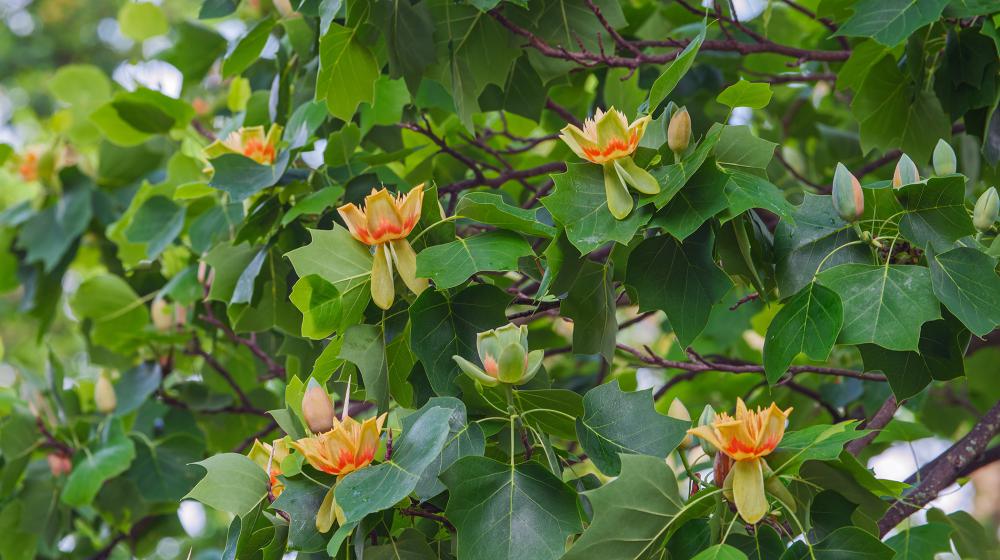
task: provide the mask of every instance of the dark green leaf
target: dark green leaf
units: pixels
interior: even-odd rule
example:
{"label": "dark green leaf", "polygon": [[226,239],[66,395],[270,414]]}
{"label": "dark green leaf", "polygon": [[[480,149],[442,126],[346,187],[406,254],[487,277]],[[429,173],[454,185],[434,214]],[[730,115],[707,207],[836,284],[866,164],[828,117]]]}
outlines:
{"label": "dark green leaf", "polygon": [[700,144],[679,163],[663,166],[650,170],[651,174],[657,179],[661,189],[659,193],[642,199],[639,204],[647,204],[651,201],[658,210],[666,205],[685,185],[691,177],[695,175],[715,148],[724,128],[720,125],[713,125]]}
{"label": "dark green leaf", "polygon": [[866,370],[884,372],[896,398],[901,400],[916,395],[934,379],[948,380],[965,374],[963,355],[969,338],[967,330],[957,329],[946,320],[939,320],[926,323],[920,331],[920,341],[917,351],[893,351],[871,344],[859,345]]}
{"label": "dark green leaf", "polygon": [[853,6],[854,15],[842,25],[836,34],[855,37],[872,37],[881,44],[891,47],[898,45],[918,29],[937,20],[945,6],[948,4],[948,0],[862,0]]}
{"label": "dark green leaf", "polygon": [[996,260],[973,248],[961,247],[942,253],[928,250],[926,254],[934,293],[941,302],[974,334],[981,337],[991,333],[1000,322],[1000,279],[996,272]]}
{"label": "dark green leaf", "polygon": [[506,203],[500,194],[485,192],[470,192],[460,199],[455,211],[456,215],[486,224],[513,231],[535,236],[550,238],[555,236],[557,232],[555,228],[546,224],[539,219],[539,209],[531,210],[525,209]]}
{"label": "dark green leaf", "polygon": [[893,551],[871,534],[857,527],[843,527],[835,531],[818,543],[814,544],[811,552],[804,546],[794,546],[781,556],[781,560],[843,560],[848,558],[852,560],[891,560],[893,556]]}
{"label": "dark green leaf", "polygon": [[887,539],[884,543],[896,552],[892,560],[934,560],[936,553],[946,553],[951,551],[950,536],[953,531],[952,527],[939,523],[930,523],[920,526],[913,526]]}
{"label": "dark green leaf", "polygon": [[[316,528],[316,516],[326,495],[330,489],[302,476],[287,478],[282,476],[278,479],[286,486],[273,504],[274,508],[287,513],[291,519],[288,526],[289,530],[289,545],[292,549],[304,552],[314,552],[325,549],[327,539]],[[258,466],[258,471],[263,472]]]}
{"label": "dark green leaf", "polygon": [[227,55],[223,62],[221,70],[224,77],[230,77],[239,74],[248,68],[259,59],[260,54],[265,46],[269,36],[276,23],[273,18],[267,18],[260,21],[243,35]]}
{"label": "dark green leaf", "polygon": [[403,419],[403,434],[407,433],[418,420],[436,406],[452,411],[448,421],[449,429],[445,444],[440,453],[423,471],[414,491],[420,500],[425,501],[447,490],[437,477],[445,471],[455,462],[463,457],[471,455],[482,455],[485,450],[485,436],[479,424],[474,422],[468,423],[465,403],[455,397],[433,397],[418,411]]}
{"label": "dark green leaf", "polygon": [[251,159],[239,154],[224,154],[211,160],[214,173],[209,183],[213,187],[228,193],[234,202],[241,201],[262,190],[276,184],[285,170],[289,157],[287,152],[282,152],[274,165],[262,165]]}
{"label": "dark green leaf", "polygon": [[939,248],[949,247],[957,240],[965,236],[975,233],[969,214],[964,205],[965,189],[965,178],[958,175],[944,177],[932,177],[925,182],[908,185],[896,190],[897,198],[906,212],[899,221],[899,232],[910,241],[926,249],[932,243]]}
{"label": "dark green leaf", "polygon": [[186,213],[185,208],[178,205],[168,198],[163,196],[154,196],[147,199],[138,209],[125,233],[126,238],[131,242],[148,244],[146,250],[148,258],[155,259],[176,238],[183,228]]}
{"label": "dark green leaf", "polygon": [[77,452],[72,471],[62,490],[61,497],[62,502],[70,506],[79,507],[89,506],[98,492],[106,481],[126,471],[135,457],[135,446],[125,434],[120,420],[114,419],[108,427],[107,439],[96,448]]}
{"label": "dark green leaf", "polygon": [[666,207],[656,213],[650,223],[663,229],[679,240],[683,240],[696,231],[707,221],[726,208],[729,203],[725,193],[729,177],[718,169],[713,162],[702,167],[677,193]]}
{"label": "dark green leaf", "polygon": [[364,385],[367,399],[375,401],[380,412],[388,411],[389,403],[389,383],[384,326],[380,325],[351,325],[344,332],[343,343],[338,357],[351,362],[358,366]]}
{"label": "dark green leaf", "polygon": [[772,321],[767,330],[764,345],[764,365],[768,382],[773,384],[783,375],[799,353],[803,353],[815,360],[826,361],[835,343],[844,321],[844,313],[840,298],[836,292],[815,283],[810,283],[784,305]]}
{"label": "dark green leaf", "polygon": [[519,234],[505,231],[490,231],[467,238],[461,238],[449,243],[426,248],[417,255],[417,276],[432,279],[437,289],[446,289],[460,285],[477,272],[513,270],[517,269],[518,259],[533,254],[531,247]]}

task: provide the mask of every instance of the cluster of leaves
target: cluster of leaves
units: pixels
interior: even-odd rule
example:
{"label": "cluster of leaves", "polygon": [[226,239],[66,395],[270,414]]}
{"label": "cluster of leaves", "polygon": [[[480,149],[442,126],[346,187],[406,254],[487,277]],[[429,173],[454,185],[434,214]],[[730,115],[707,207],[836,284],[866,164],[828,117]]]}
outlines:
{"label": "cluster of leaves", "polygon": [[[996,176],[1000,152],[1000,17],[994,2],[967,0],[769,2],[753,15],[677,1],[549,0],[218,0],[115,4],[49,0],[32,7],[40,26],[22,57],[0,61],[10,88],[24,94],[14,119],[31,145],[0,147],[0,288],[11,294],[0,307],[6,369],[0,396],[0,558],[175,555],[276,558],[293,549],[305,557],[510,559],[655,558],[910,559],[953,550],[964,558],[992,558],[997,548],[993,531],[966,513],[930,510],[927,524],[886,533],[952,482],[997,457],[999,351],[991,346],[1000,322],[1000,235],[973,228],[972,203]],[[749,403],[795,406],[788,432],[768,463],[795,503],[772,499],[773,513],[757,526],[741,523],[702,450],[681,445],[691,420],[665,415],[675,396],[695,415],[707,404],[729,411],[741,395]],[[374,464],[336,479],[311,467],[297,450],[281,461],[277,479],[245,456],[253,443],[308,436],[301,404],[310,378],[326,388],[352,417],[389,413]],[[416,275],[432,283],[417,296],[400,283],[390,310],[371,302],[372,250],[354,239],[335,209],[385,185],[398,193],[424,188],[423,207],[409,240],[416,252]],[[581,161],[559,140],[558,130],[609,106],[652,119],[632,158],[659,182],[659,194],[638,196],[624,220],[610,215],[601,166]],[[483,387],[461,373],[453,355],[480,365],[476,334],[513,322],[529,326],[529,348],[546,352],[543,369],[522,387]],[[120,53],[57,29],[78,11],[80,23],[115,12],[132,57],[168,63],[183,82],[178,95],[110,76]],[[890,445],[934,436],[962,440],[907,483],[877,479],[864,461]],[[273,163],[261,163],[235,152],[207,160],[204,147],[243,128],[276,124],[283,130]],[[856,225],[842,221],[827,194],[838,161],[863,180],[864,213]],[[187,537],[175,512],[185,497],[210,505],[206,531]],[[694,135],[677,156],[667,145],[669,122],[679,104],[691,114]],[[930,173],[931,152],[941,138],[959,153],[959,173]],[[923,179],[894,188],[887,179],[903,151],[918,164]],[[320,533],[316,520],[332,486],[341,518],[332,530]]]}

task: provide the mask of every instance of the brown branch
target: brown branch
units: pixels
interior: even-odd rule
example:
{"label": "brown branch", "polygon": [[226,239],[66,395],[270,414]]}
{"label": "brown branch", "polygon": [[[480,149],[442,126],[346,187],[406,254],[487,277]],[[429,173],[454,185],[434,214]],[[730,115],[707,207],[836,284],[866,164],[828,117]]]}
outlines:
{"label": "brown branch", "polygon": [[454,533],[456,529],[448,519],[442,515],[434,513],[421,509],[413,507],[400,509],[400,513],[410,516],[426,518],[440,523],[446,527],[448,531]]}
{"label": "brown branch", "polygon": [[42,444],[56,450],[66,457],[72,457],[74,450],[71,446],[59,440],[49,431],[41,417],[42,416],[35,416],[36,424],[40,432],[44,437],[46,441]]}
{"label": "brown branch", "polygon": [[834,423],[839,423],[844,419],[842,414],[832,405],[824,400],[822,396],[817,392],[809,388],[795,382],[790,379],[780,384],[789,389],[813,400],[829,413]]}
{"label": "brown branch", "polygon": [[202,348],[197,338],[193,338],[189,349],[185,350],[186,354],[199,356],[229,384],[236,394],[243,408],[250,409],[254,408],[252,403],[246,394],[236,381],[234,377],[217,359]]}
{"label": "brown branch", "polygon": [[920,476],[919,483],[913,487],[901,498],[895,501],[878,523],[880,536],[883,536],[916,511],[935,499],[939,493],[951,485],[986,452],[986,446],[1000,431],[1000,400],[972,427],[967,434],[936,459],[917,472]]}
{"label": "brown branch", "polygon": [[206,313],[198,317],[203,321],[223,331],[227,338],[234,343],[247,347],[251,352],[256,357],[265,364],[271,377],[285,378],[286,374],[285,368],[278,363],[257,344],[255,339],[249,338],[244,338],[235,333],[230,327],[215,317],[210,308],[210,305],[206,302],[205,307]]}
{"label": "brown branch", "polygon": [[576,126],[582,126],[583,122],[577,118],[566,108],[558,104],[550,99],[546,99],[545,108],[554,112],[567,122]]}
{"label": "brown branch", "polygon": [[899,406],[894,396],[890,395],[883,404],[869,420],[859,427],[872,431],[861,438],[851,441],[845,446],[845,450],[854,455],[858,455],[878,434],[891,420]]}
{"label": "brown branch", "polygon": [[484,186],[494,188],[498,188],[508,181],[516,181],[548,174],[565,172],[566,168],[566,164],[562,162],[551,162],[531,168],[520,170],[510,170],[499,173],[496,177],[478,179],[474,178],[467,179],[446,185],[440,188],[438,192],[445,193],[454,193],[471,188],[479,186]]}
{"label": "brown branch", "polygon": [[756,292],[753,292],[741,298],[733,305],[729,307],[729,311],[734,311],[743,305],[751,301],[756,300],[760,298],[760,294]]}

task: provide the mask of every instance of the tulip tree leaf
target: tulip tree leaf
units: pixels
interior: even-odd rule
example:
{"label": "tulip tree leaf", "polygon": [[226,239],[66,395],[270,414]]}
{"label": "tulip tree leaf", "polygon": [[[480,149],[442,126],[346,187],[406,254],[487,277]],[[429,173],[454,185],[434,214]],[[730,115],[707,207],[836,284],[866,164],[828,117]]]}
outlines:
{"label": "tulip tree leaf", "polygon": [[319,74],[316,80],[316,100],[325,99],[331,115],[349,123],[359,104],[366,102],[370,104],[374,102],[374,85],[379,75],[379,64],[372,51],[359,40],[357,28],[345,27],[333,22],[320,41],[319,51],[320,63]]}
{"label": "tulip tree leaf", "polygon": [[351,362],[358,366],[365,388],[366,398],[375,401],[379,411],[387,411],[389,406],[389,367],[386,351],[387,341],[385,340],[384,323],[377,325],[351,325],[345,330],[342,345],[338,357]]}
{"label": "tulip tree leaf", "polygon": [[752,208],[760,208],[765,209],[777,215],[784,221],[789,221],[794,225],[793,207],[785,198],[782,190],[766,179],[754,174],[736,170],[727,171],[729,179],[726,183],[726,196],[728,200],[728,206],[727,217],[735,217]]}
{"label": "tulip tree leaf", "polygon": [[515,559],[554,560],[562,557],[567,537],[582,529],[577,494],[538,462],[527,462],[515,466],[484,457],[465,457],[454,464],[441,477],[450,492],[446,515],[457,529],[457,557],[469,560],[511,560]]}
{"label": "tulip tree leaf", "polygon": [[74,168],[61,172],[60,179],[64,185],[63,193],[54,204],[32,215],[23,223],[15,245],[26,252],[25,262],[42,262],[45,271],[51,271],[56,266],[90,222],[93,215],[92,204],[92,181]]}
{"label": "tulip tree leaf", "polygon": [[954,176],[929,178],[926,182],[907,185],[895,191],[899,201],[906,212],[899,221],[899,232],[910,241],[926,249],[932,243],[938,247],[947,247],[960,238],[975,233],[969,214],[965,206],[965,179],[961,176]]}
{"label": "tulip tree leaf", "polygon": [[477,191],[468,193],[461,198],[455,210],[455,214],[472,220],[529,235],[550,238],[556,236],[557,230],[539,220],[539,209],[530,210],[511,205],[504,201],[501,195],[494,193]]}
{"label": "tulip tree leaf", "polygon": [[339,292],[335,286],[318,275],[311,274],[299,279],[295,284],[289,296],[290,301],[296,306],[303,315],[301,331],[304,337],[318,340],[325,339],[338,329],[341,323],[342,309],[342,300]]}
{"label": "tulip tree leaf", "polygon": [[310,230],[312,241],[309,245],[296,249],[285,254],[300,278],[315,274],[333,285],[339,293],[342,301],[340,328],[360,322],[364,312],[370,300],[370,275],[372,267],[372,256],[368,247],[355,240],[345,228],[336,225],[330,230]]}
{"label": "tulip tree leaf", "polygon": [[460,388],[452,382],[458,375],[463,375],[451,356],[459,355],[478,365],[480,359],[476,347],[476,334],[508,323],[505,312],[511,297],[497,287],[486,285],[474,285],[453,294],[427,289],[410,306],[409,313],[412,326],[410,346],[424,368],[431,386],[436,394],[443,396],[453,396],[458,394]]}
{"label": "tulip tree leaf", "polygon": [[827,359],[835,343],[844,321],[844,313],[840,298],[836,292],[814,282],[810,284],[787,302],[776,315],[769,326],[765,337],[763,361],[768,382],[773,384],[782,376],[799,353],[804,353],[812,359],[823,361]]}
{"label": "tulip tree leaf", "polygon": [[841,344],[875,344],[891,350],[917,350],[921,326],[926,322],[941,318],[940,307],[932,291],[930,275],[926,267],[907,265],[879,265],[845,264],[821,272],[818,277],[821,283],[839,294],[843,304],[845,321],[840,337]]}
{"label": "tulip tree leaf", "polygon": [[835,34],[853,37],[872,37],[878,42],[891,48],[902,42],[918,29],[937,20],[949,0],[862,0],[853,6],[854,15],[843,24]]}
{"label": "tulip tree leaf", "polygon": [[154,259],[176,238],[183,228],[186,214],[185,208],[178,205],[165,196],[152,196],[142,203],[125,232],[126,239],[131,242],[147,244],[146,253],[149,258]]}
{"label": "tulip tree leaf", "polygon": [[111,420],[106,441],[94,449],[77,451],[72,470],[61,493],[61,501],[69,506],[80,507],[89,506],[106,481],[126,471],[135,457],[135,448],[133,442],[125,435],[121,420]]}
{"label": "tulip tree leaf", "polygon": [[618,381],[615,380],[586,392],[583,399],[584,415],[576,420],[577,434],[581,445],[595,465],[604,473],[610,476],[617,476],[621,470],[620,454],[634,454],[649,455],[663,459],[679,445],[691,423],[659,414],[654,407],[651,390],[626,392],[619,388]]}
{"label": "tulip tree leaf", "polygon": [[698,52],[705,38],[706,32],[706,26],[701,26],[699,32],[655,81],[649,91],[649,108],[651,112],[669,95],[691,67]]}
{"label": "tulip tree leaf", "polygon": [[467,238],[459,238],[452,242],[426,248],[417,255],[417,276],[432,279],[437,289],[452,288],[461,284],[474,274],[483,271],[516,269],[519,258],[533,254],[531,247],[519,234],[506,231],[490,231]]}
{"label": "tulip tree leaf", "polygon": [[599,488],[584,493],[594,509],[593,521],[565,555],[563,560],[589,560],[595,558],[610,560],[636,560],[650,557],[650,553],[682,526],[687,517],[685,513],[695,506],[714,503],[715,492],[707,491],[697,494],[686,506],[678,491],[678,484],[674,474],[661,457],[622,454],[620,458],[622,474]]}
{"label": "tulip tree leaf", "polygon": [[568,294],[560,306],[561,313],[574,321],[573,340],[573,351],[578,354],[592,354],[601,353],[607,362],[611,363],[614,351],[617,332],[616,303],[612,268],[607,264],[600,264],[585,259],[568,290]]}
{"label": "tulip tree leaf", "polygon": [[797,542],[781,556],[781,560],[838,560],[849,557],[853,560],[894,560],[894,551],[883,543],[875,536],[858,527],[850,527],[842,527],[834,531],[821,541],[814,544],[811,551],[801,542]]}
{"label": "tulip tree leaf", "polygon": [[788,432],[783,437],[775,454],[775,460],[769,460],[773,468],[785,472],[792,472],[805,461],[812,460],[834,460],[840,455],[846,443],[864,436],[869,432],[862,430],[856,430],[857,422],[853,420],[832,425],[827,424],[810,426],[798,431]]}
{"label": "tulip tree leaf", "polygon": [[740,79],[739,81],[723,90],[717,97],[717,101],[731,108],[740,107],[749,107],[755,109],[761,109],[769,103],[773,94],[769,83],[757,83]]}
{"label": "tulip tree leaf", "polygon": [[415,528],[407,528],[397,537],[389,535],[390,543],[381,545],[364,547],[364,560],[434,560],[439,557],[430,546],[425,536]]}
{"label": "tulip tree leaf", "polygon": [[735,547],[725,544],[718,544],[704,550],[695,556],[692,560],[747,560],[748,556]]}
{"label": "tulip tree leaf", "polygon": [[734,168],[762,172],[769,164],[776,148],[777,144],[755,136],[747,125],[729,125],[722,128],[715,152],[717,163],[725,168]]}
{"label": "tulip tree leaf", "polygon": [[207,471],[204,477],[185,497],[195,499],[213,508],[245,517],[266,496],[269,482],[268,477],[264,470],[246,456],[235,453],[221,453],[196,463]]}
{"label": "tulip tree leaf", "polygon": [[635,209],[623,220],[616,220],[608,208],[602,168],[598,165],[587,163],[585,164],[568,164],[566,172],[552,176],[555,183],[554,193],[541,199],[542,203],[549,211],[557,222],[564,227],[570,242],[582,253],[586,254],[611,241],[627,245],[641,226],[649,220],[650,212],[642,208]]}
{"label": "tulip tree leaf", "polygon": [[1000,279],[996,272],[996,260],[973,248],[961,247],[940,254],[930,250],[926,253],[934,295],[974,334],[981,337],[991,333],[1000,323]]}
{"label": "tulip tree leaf", "polygon": [[683,244],[666,235],[649,238],[638,245],[630,255],[626,275],[626,282],[638,291],[640,310],[645,311],[659,309],[665,312],[681,344],[685,346],[690,345],[706,326],[712,306],[720,300],[732,286],[731,280],[717,265],[712,257],[713,237],[711,229],[706,227],[688,239]]}
{"label": "tulip tree leaf", "polygon": [[947,380],[965,375],[964,354],[970,335],[960,325],[957,329],[949,323],[958,323],[953,320],[939,320],[926,323],[921,330],[918,351],[893,351],[871,344],[860,345],[859,347],[866,371],[880,371],[886,375],[891,389],[898,400],[909,398],[919,393],[933,380]]}
{"label": "tulip tree leaf", "polygon": [[355,471],[342,478],[336,487],[335,496],[337,504],[341,507],[348,522],[359,521],[365,516],[391,507],[414,491],[424,470],[438,457],[447,441],[450,431],[450,419],[454,410],[440,407],[432,407],[424,412],[399,439],[390,460],[377,465]]}
{"label": "tulip tree leaf", "polygon": [[929,523],[919,526],[911,526],[907,529],[898,533],[885,541],[885,544],[895,551],[894,560],[934,560],[936,553],[946,553],[951,551],[950,535],[954,532],[953,528],[942,523]]}
{"label": "tulip tree leaf", "polygon": [[440,453],[427,467],[422,473],[414,492],[421,501],[425,501],[445,491],[446,487],[439,481],[438,476],[445,471],[454,463],[463,457],[471,455],[482,455],[485,450],[485,436],[479,423],[468,422],[465,402],[453,397],[432,397],[421,409],[403,419],[402,424],[404,434],[408,432],[416,422],[430,410],[437,407],[452,411],[448,420],[449,430],[445,444]]}
{"label": "tulip tree leaf", "polygon": [[90,339],[93,343],[115,350],[124,350],[134,345],[142,334],[142,330],[149,322],[149,312],[134,290],[123,278],[109,274],[92,277],[83,282],[69,303],[78,318],[92,320],[93,328],[90,333]]}
{"label": "tulip tree leaf", "polygon": [[210,186],[228,193],[234,203],[242,201],[256,193],[277,183],[289,161],[289,155],[287,151],[281,153],[273,165],[263,165],[240,154],[230,153],[224,154],[211,160],[214,173],[209,183]]}
{"label": "tulip tree leaf", "polygon": [[656,178],[660,186],[660,192],[656,194],[641,199],[640,204],[647,204],[652,202],[657,209],[664,207],[687,183],[699,170],[714,149],[721,136],[723,128],[721,125],[715,124],[694,150],[687,154],[681,162],[652,169],[650,173]]}
{"label": "tulip tree leaf", "polygon": [[267,42],[269,36],[276,23],[275,19],[267,18],[259,22],[242,36],[225,58],[222,65],[222,75],[226,78],[239,74],[251,66],[259,57]]}
{"label": "tulip tree leaf", "polygon": [[697,230],[706,222],[729,205],[726,195],[728,176],[713,164],[703,166],[677,193],[666,207],[657,213],[651,221],[651,225],[661,227],[676,238],[682,241]]}
{"label": "tulip tree leaf", "polygon": [[304,477],[287,477],[281,476],[279,480],[286,486],[273,504],[274,509],[286,512],[291,519],[288,525],[289,533],[288,538],[290,547],[301,552],[317,552],[325,549],[327,542],[327,538],[316,530],[316,516],[329,489]]}

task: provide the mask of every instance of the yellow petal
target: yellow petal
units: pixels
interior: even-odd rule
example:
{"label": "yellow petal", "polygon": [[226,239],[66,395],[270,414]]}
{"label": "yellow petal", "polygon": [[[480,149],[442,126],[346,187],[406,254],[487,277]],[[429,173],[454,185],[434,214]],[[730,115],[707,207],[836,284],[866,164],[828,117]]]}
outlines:
{"label": "yellow petal", "polygon": [[395,292],[393,280],[393,275],[390,255],[385,244],[379,244],[376,249],[373,261],[373,265],[371,277],[371,292],[373,300],[380,308],[387,310],[392,306],[394,299]]}
{"label": "yellow petal", "polygon": [[368,231],[372,238],[372,243],[382,243],[391,239],[398,238],[403,232],[403,221],[397,209],[395,200],[388,190],[384,189],[374,192],[365,198],[365,214],[367,218]]}
{"label": "yellow petal", "polygon": [[428,280],[416,277],[416,255],[407,239],[400,239],[389,242],[393,258],[400,276],[409,289],[415,294],[418,295],[429,286]]}
{"label": "yellow petal", "polygon": [[570,147],[570,149],[582,159],[591,160],[591,154],[601,152],[596,142],[596,138],[591,137],[574,125],[569,124],[561,130],[560,138]]}
{"label": "yellow petal", "polygon": [[359,241],[366,244],[373,244],[372,237],[368,230],[367,219],[364,212],[354,204],[346,204],[338,208],[338,212],[344,221],[353,237]]}
{"label": "yellow petal", "polygon": [[271,457],[271,446],[263,443],[256,439],[248,455],[248,457],[256,464],[266,471],[268,462]]}
{"label": "yellow petal", "polygon": [[609,212],[618,220],[624,220],[631,212],[633,205],[633,198],[610,162],[603,165],[604,181]]}
{"label": "yellow petal", "polygon": [[331,487],[326,494],[316,515],[315,524],[317,530],[321,533],[327,533],[332,527],[333,523],[336,518],[336,507],[334,495],[335,487]]}
{"label": "yellow petal", "polygon": [[715,431],[711,426],[703,425],[688,430],[687,433],[693,436],[698,437],[712,445],[717,449],[722,449],[724,446],[718,437]]}
{"label": "yellow petal", "polygon": [[628,128],[629,136],[630,140],[636,144],[641,140],[651,119],[651,115],[646,115],[634,121]]}
{"label": "yellow petal", "polygon": [[424,185],[422,184],[415,187],[408,192],[398,201],[398,212],[402,219],[402,231],[400,235],[405,238],[410,233],[420,219],[424,192]]}
{"label": "yellow petal", "polygon": [[767,514],[769,507],[764,489],[763,471],[760,458],[746,461],[737,461],[733,467],[733,487],[734,501],[738,511],[746,523],[753,524],[758,522]]}
{"label": "yellow petal", "polygon": [[595,127],[598,143],[606,153],[611,147],[627,151],[628,145],[628,124],[623,114],[612,107],[597,119]]}

